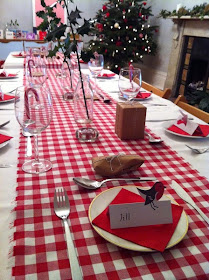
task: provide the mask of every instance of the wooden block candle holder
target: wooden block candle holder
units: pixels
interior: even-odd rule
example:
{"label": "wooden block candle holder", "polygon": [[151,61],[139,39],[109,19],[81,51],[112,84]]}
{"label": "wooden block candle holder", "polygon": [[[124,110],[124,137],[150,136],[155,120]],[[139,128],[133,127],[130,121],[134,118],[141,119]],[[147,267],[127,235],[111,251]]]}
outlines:
{"label": "wooden block candle holder", "polygon": [[116,111],[115,132],[121,140],[131,140],[142,139],[144,138],[144,134],[146,115],[146,107],[139,103],[134,102],[132,103],[117,103]]}

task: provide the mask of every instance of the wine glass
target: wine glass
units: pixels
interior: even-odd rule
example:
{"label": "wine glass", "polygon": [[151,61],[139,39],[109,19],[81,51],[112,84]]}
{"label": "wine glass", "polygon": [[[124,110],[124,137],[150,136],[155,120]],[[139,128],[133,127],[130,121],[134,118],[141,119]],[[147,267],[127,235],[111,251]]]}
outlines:
{"label": "wine glass", "polygon": [[122,97],[129,101],[129,102],[133,100],[137,95],[140,91],[142,78],[141,75],[141,70],[138,68],[134,68],[128,67],[130,68],[121,68],[119,75],[119,80],[118,84],[120,92],[120,97]]}
{"label": "wine glass", "polygon": [[50,122],[51,122],[53,109],[52,108],[52,101],[49,89],[45,87],[28,87],[22,86],[17,88],[15,96],[15,113],[17,121],[25,132],[28,132],[32,135],[34,135],[34,141],[35,159],[30,160],[25,162],[22,167],[23,171],[28,173],[37,174],[45,172],[52,168],[52,163],[48,160],[39,158],[38,145],[38,135],[49,126]]}
{"label": "wine glass", "polygon": [[29,85],[33,87],[38,87],[43,86],[43,85],[47,79],[47,68],[46,64],[43,59],[39,59],[28,59],[28,60],[26,64],[26,80],[27,80]]}
{"label": "wine glass", "polygon": [[88,67],[93,77],[94,75],[95,79],[98,75],[100,75],[104,67],[104,58],[102,54],[95,53],[94,56],[95,56],[94,60],[92,57],[88,63]]}

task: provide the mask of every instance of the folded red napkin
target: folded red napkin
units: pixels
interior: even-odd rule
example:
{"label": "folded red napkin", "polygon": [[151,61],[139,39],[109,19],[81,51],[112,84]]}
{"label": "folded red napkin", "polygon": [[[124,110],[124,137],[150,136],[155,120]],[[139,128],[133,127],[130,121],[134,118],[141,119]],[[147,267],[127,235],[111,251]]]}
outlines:
{"label": "folded red napkin", "polygon": [[[193,136],[199,136],[206,137],[209,133],[209,125],[205,125],[199,124],[198,128],[195,131],[192,135]],[[171,131],[182,135],[190,136],[192,136],[183,130],[174,125],[173,125],[166,129]]]}
{"label": "folded red napkin", "polygon": [[[110,223],[108,207],[92,221],[93,224],[101,228],[106,231],[119,237],[137,244],[149,248],[160,251],[164,251],[174,232],[182,213],[183,209],[182,207],[174,204],[172,204],[172,209],[173,223],[171,224],[155,225],[135,227],[130,228],[112,229],[110,227]],[[139,202],[141,202],[145,200],[140,196],[127,190],[122,188],[121,190],[115,198],[110,204],[114,204]],[[150,207],[148,205],[144,207]]]}
{"label": "folded red napkin", "polygon": [[136,96],[135,98],[144,99],[145,99],[151,96],[151,93],[149,92],[139,92]]}
{"label": "folded red napkin", "polygon": [[108,77],[106,78],[110,77],[114,77],[115,75],[115,73],[104,73],[97,76],[100,77]]}
{"label": "folded red napkin", "polygon": [[26,56],[21,53],[21,52],[18,54],[13,54],[13,56],[19,57],[23,57]]}
{"label": "folded red napkin", "polygon": [[14,97],[14,96],[9,95],[5,94],[4,95],[4,96],[3,100],[2,99],[0,96],[0,101],[4,101],[10,100],[15,98]]}
{"label": "folded red napkin", "polygon": [[14,77],[17,75],[15,74],[7,74],[4,70],[1,74],[0,72],[0,77]]}
{"label": "folded red napkin", "polygon": [[0,134],[0,144],[1,144],[11,139],[12,138],[14,138],[3,134]]}

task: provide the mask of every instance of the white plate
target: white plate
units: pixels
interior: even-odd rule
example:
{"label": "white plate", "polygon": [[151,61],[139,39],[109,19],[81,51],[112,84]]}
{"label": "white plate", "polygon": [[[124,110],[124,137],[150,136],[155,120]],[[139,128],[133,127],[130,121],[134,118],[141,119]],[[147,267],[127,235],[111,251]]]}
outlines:
{"label": "white plate", "polygon": [[14,101],[15,97],[14,95],[13,98],[8,100],[0,100],[0,105],[1,103],[5,103],[9,102]]}
{"label": "white plate", "polygon": [[[2,148],[7,145],[10,141],[12,139],[8,139],[10,140],[4,142],[0,144],[0,148]],[[9,136],[8,134],[2,131],[0,131],[0,134],[4,135]]]}
{"label": "white plate", "polygon": [[132,100],[137,101],[144,101],[149,99],[153,96],[152,95],[151,93],[150,96],[146,98],[135,98]]}
{"label": "white plate", "polygon": [[[91,203],[89,209],[89,219],[92,226],[98,234],[111,243],[120,247],[127,249],[136,251],[149,252],[154,252],[155,250],[145,247],[139,245],[121,238],[110,233],[92,224],[92,222],[100,213],[106,209],[106,208],[117,195],[122,188],[124,188],[134,193],[139,195],[136,186],[124,186],[126,187],[117,187],[111,188],[101,193],[96,197],[94,199]],[[180,219],[174,233],[169,242],[166,248],[167,249],[175,245],[181,241],[187,233],[188,227],[188,220],[185,212],[183,211],[181,215]],[[173,199],[172,201],[173,204],[177,204]]]}
{"label": "white plate", "polygon": [[162,127],[163,125],[163,127],[167,132],[172,134],[175,135],[188,138],[193,138],[191,139],[198,138],[196,139],[200,138],[198,139],[202,138],[206,138],[209,137],[209,135],[205,136],[207,137],[200,136],[184,135],[168,130],[169,127],[173,124],[174,124],[174,121],[169,122],[163,123]]}
{"label": "white plate", "polygon": [[13,79],[18,77],[17,73],[15,76],[10,76],[12,77],[8,76],[6,77],[2,77],[0,76],[1,81],[2,80]]}

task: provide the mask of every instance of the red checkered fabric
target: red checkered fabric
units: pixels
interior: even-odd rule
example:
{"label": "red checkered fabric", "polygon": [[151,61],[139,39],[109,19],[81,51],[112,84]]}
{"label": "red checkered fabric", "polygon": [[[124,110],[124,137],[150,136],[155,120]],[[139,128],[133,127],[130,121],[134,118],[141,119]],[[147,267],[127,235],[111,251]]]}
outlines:
{"label": "red checkered fabric", "polygon": [[[195,279],[204,280],[209,278],[209,253],[208,249],[209,239],[209,232],[206,224],[197,213],[182,200],[178,196],[170,186],[171,180],[175,180],[188,191],[195,201],[205,214],[209,215],[208,197],[209,182],[180,157],[169,147],[165,143],[160,145],[150,145],[147,138],[135,141],[121,141],[114,132],[116,106],[115,102],[106,105],[101,101],[94,101],[94,120],[91,126],[99,130],[99,140],[94,143],[79,143],[75,136],[75,132],[78,127],[74,120],[73,111],[73,102],[67,102],[62,99],[62,91],[55,75],[56,70],[50,70],[50,76],[46,83],[52,93],[54,105],[54,112],[53,119],[50,125],[39,137],[39,148],[40,156],[51,160],[53,164],[52,170],[39,175],[26,174],[20,169],[25,159],[26,139],[20,135],[19,160],[17,178],[17,191],[15,212],[16,216],[14,223],[14,248],[13,252],[14,264],[12,273],[15,280],[38,279],[61,279],[65,280],[71,279],[71,275],[63,227],[60,219],[55,215],[53,207],[54,188],[61,186],[66,188],[71,206],[70,221],[70,227],[81,267],[85,280],[104,279],[170,279]],[[88,177],[92,179],[98,179],[93,170],[91,161],[94,156],[112,155],[117,153],[137,154],[145,158],[145,162],[133,175],[140,176],[154,176],[166,185],[165,194],[169,194],[184,207],[189,219],[189,230],[183,240],[178,244],[162,253],[157,252],[151,253],[135,252],[120,248],[106,241],[93,230],[88,218],[88,212],[89,206],[94,197],[103,191],[120,183],[112,182],[95,191],[89,191],[78,186],[73,181],[73,177]],[[151,186],[153,182],[141,182],[134,185]]]}

